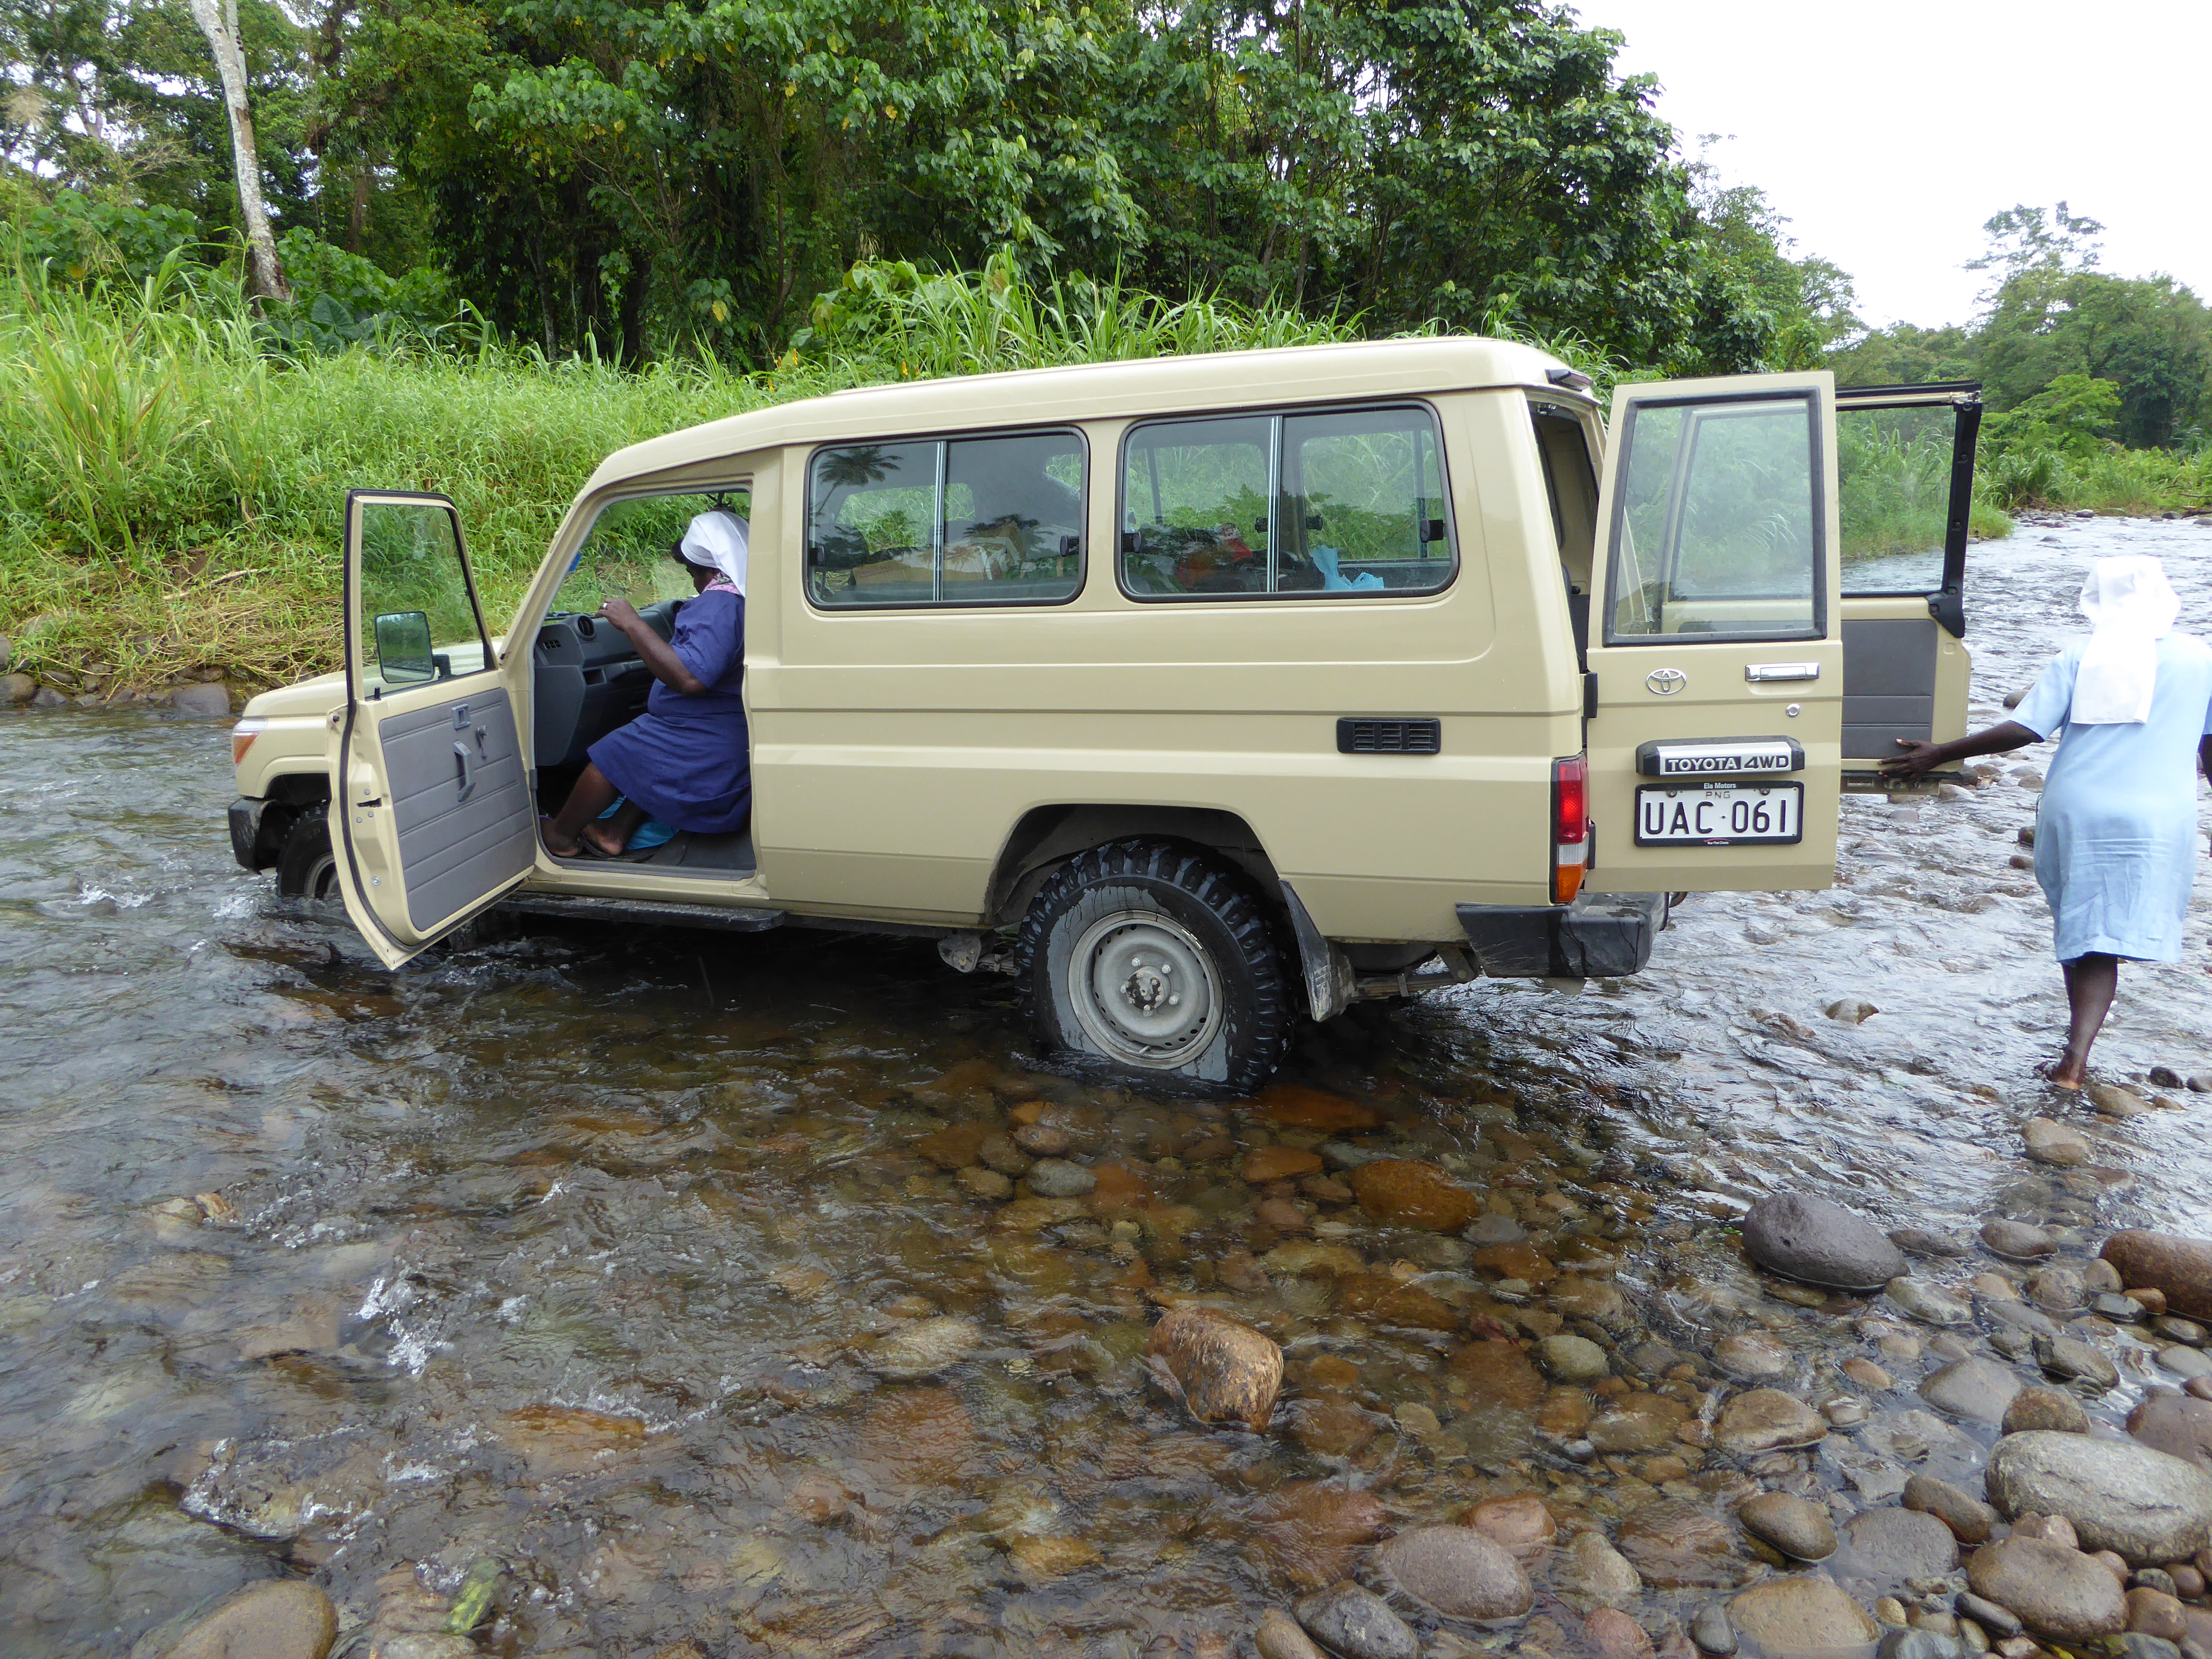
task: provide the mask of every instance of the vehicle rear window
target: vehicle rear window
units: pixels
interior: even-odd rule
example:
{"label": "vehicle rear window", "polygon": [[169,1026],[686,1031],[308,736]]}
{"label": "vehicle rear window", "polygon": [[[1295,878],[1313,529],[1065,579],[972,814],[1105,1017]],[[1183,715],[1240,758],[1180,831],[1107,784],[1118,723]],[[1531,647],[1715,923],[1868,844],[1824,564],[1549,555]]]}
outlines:
{"label": "vehicle rear window", "polygon": [[1084,571],[1085,447],[1078,432],[1058,430],[828,447],[815,454],[810,466],[806,552],[807,591],[815,605],[834,609],[1060,603],[1079,592]]}
{"label": "vehicle rear window", "polygon": [[1121,471],[1121,585],[1134,598],[1152,599],[1297,596],[1338,598],[1432,592],[1449,584],[1455,569],[1439,440],[1433,415],[1420,405],[1389,405],[1145,422],[1125,438]]}

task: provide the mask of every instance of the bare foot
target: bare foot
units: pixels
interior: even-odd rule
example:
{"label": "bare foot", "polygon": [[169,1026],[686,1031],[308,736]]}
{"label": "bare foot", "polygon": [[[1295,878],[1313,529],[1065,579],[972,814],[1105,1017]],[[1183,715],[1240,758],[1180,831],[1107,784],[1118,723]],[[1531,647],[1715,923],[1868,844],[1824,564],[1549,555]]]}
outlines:
{"label": "bare foot", "polygon": [[548,851],[556,857],[575,857],[581,850],[577,842],[571,841],[563,845],[557,835],[553,818],[541,814],[539,820],[541,838]]}
{"label": "bare foot", "polygon": [[2058,1059],[2037,1065],[2035,1073],[2057,1089],[2069,1092],[2081,1092],[2083,1087],[2085,1068],[2063,1055]]}
{"label": "bare foot", "polygon": [[608,858],[619,858],[625,849],[623,842],[615,837],[606,827],[595,823],[585,826],[580,836],[580,840],[589,842],[590,848]]}

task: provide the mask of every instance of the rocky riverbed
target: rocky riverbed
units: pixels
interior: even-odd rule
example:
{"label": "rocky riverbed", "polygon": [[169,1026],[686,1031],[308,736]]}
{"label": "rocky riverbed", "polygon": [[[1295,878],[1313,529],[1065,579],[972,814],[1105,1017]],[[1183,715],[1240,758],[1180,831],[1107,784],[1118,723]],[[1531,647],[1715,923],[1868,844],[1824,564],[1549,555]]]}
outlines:
{"label": "rocky riverbed", "polygon": [[[228,862],[221,722],[54,709],[0,718],[0,994],[11,1060],[0,1133],[0,1654],[755,1655],[1445,1656],[1945,1659],[1969,1650],[2201,1659],[2212,1505],[2212,1273],[2174,1238],[2212,1238],[2203,1128],[2212,1078],[2205,911],[2181,966],[2127,971],[2093,1099],[2060,1098],[2035,1082],[2063,1008],[2022,845],[2043,762],[2031,750],[1942,801],[1847,800],[1841,884],[1830,892],[1692,900],[1642,977],[1580,991],[1485,982],[1312,1036],[1279,1084],[1251,1103],[1194,1105],[1083,1085],[1036,1065],[1001,981],[951,975],[924,946],[823,937],[536,933],[381,975],[341,923],[289,911]],[[2039,526],[1978,551],[1972,597],[1978,718],[1990,719],[2068,628],[2081,565],[2093,552],[2160,552],[2199,627],[2212,628],[2212,534],[2191,526]]]}

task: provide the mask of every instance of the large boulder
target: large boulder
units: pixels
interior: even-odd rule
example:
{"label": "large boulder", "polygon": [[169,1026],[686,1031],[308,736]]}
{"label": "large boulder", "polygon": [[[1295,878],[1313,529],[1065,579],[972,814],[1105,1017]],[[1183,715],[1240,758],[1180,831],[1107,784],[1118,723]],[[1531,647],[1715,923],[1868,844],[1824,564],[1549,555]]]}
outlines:
{"label": "large boulder", "polygon": [[2012,1537],[1981,1547],[1968,1562],[1968,1580],[1972,1593],[2006,1609],[2037,1634],[2057,1641],[2078,1643],[2118,1633],[2125,1628],[2128,1611],[2119,1580],[2101,1564],[2081,1552],[2039,1539]]}
{"label": "large boulder", "polygon": [[1764,1659],[1871,1659],[1881,1629],[1873,1618],[1832,1581],[1817,1573],[1796,1573],[1759,1584],[1738,1594],[1728,1605],[1727,1615],[1736,1636],[1749,1652]]}
{"label": "large boulder", "polygon": [[1755,1203],[1742,1218],[1742,1237],[1746,1253],[1754,1263],[1773,1273],[1811,1285],[1853,1291],[1875,1291],[1908,1271],[1904,1252],[1862,1217],[1831,1201],[1800,1194],[1785,1193],[1771,1195]]}
{"label": "large boulder", "polygon": [[2126,1288],[2154,1288],[2164,1293],[2168,1311],[2201,1319],[2212,1319],[2212,1243],[2148,1231],[2133,1230],[2114,1233],[2106,1242],[2100,1255],[2118,1272]]}
{"label": "large boulder", "polygon": [[2212,1474],[2212,1401],[2175,1394],[2157,1394],[2146,1398],[2130,1413],[2126,1422],[2130,1433],[2141,1443]]}
{"label": "large boulder", "polygon": [[2212,1474],[2149,1446],[2051,1431],[2032,1431],[2002,1437],[1990,1454],[1987,1472],[1988,1492],[1997,1510],[2009,1518],[2031,1513],[2063,1516],[2087,1551],[2112,1550],[2136,1565],[2163,1564],[2187,1558],[2212,1543]]}
{"label": "large boulder", "polygon": [[1447,1617],[1483,1620],[1518,1617],[1530,1610],[1535,1596],[1529,1577],[1511,1553],[1474,1529],[1462,1526],[1433,1526],[1402,1533],[1377,1546],[1370,1557],[1375,1571],[1398,1590]]}

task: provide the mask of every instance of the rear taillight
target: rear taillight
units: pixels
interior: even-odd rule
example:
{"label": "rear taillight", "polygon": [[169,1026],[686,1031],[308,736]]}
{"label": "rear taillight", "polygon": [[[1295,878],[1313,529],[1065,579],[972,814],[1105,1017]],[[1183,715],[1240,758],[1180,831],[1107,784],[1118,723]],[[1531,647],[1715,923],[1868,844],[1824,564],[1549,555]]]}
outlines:
{"label": "rear taillight", "polygon": [[1579,755],[1555,760],[1553,775],[1553,900],[1556,904],[1573,902],[1587,871],[1589,846],[1587,761]]}

